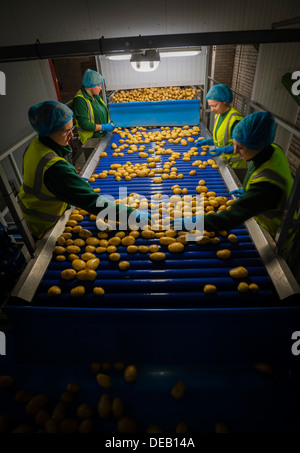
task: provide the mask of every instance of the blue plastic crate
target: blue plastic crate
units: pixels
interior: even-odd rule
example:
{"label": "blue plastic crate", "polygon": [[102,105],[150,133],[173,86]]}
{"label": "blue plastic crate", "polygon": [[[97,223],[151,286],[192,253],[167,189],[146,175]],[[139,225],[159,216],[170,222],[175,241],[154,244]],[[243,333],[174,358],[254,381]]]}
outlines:
{"label": "blue plastic crate", "polygon": [[145,102],[119,103],[111,103],[109,106],[111,120],[116,126],[121,127],[146,126],[173,126],[194,125],[198,125],[200,120],[200,99],[193,99],[191,100],[161,101]]}

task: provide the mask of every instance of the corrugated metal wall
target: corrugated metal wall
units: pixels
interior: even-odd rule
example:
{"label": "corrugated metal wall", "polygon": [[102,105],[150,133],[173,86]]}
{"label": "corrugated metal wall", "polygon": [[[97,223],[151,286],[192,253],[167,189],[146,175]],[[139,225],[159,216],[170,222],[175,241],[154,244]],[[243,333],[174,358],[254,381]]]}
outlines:
{"label": "corrugated metal wall", "polygon": [[[299,108],[297,103],[293,99],[281,83],[281,78],[285,73],[299,70],[300,64],[300,43],[283,43],[281,44],[266,44],[260,45],[255,78],[253,87],[252,98],[254,101],[264,106],[270,111],[292,125],[295,125]],[[286,150],[288,150],[291,134],[278,125],[276,137],[276,142]]]}

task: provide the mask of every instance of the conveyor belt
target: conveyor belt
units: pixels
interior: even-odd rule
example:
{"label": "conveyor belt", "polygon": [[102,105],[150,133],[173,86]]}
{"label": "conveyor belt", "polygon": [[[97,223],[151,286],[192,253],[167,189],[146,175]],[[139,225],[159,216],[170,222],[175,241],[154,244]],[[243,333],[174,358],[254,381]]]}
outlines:
{"label": "conveyor belt", "polygon": [[[118,252],[121,256],[121,261],[125,260],[130,262],[130,270],[121,272],[117,264],[110,261],[107,254],[96,255],[100,260],[100,265],[97,271],[97,279],[93,282],[64,281],[59,276],[63,269],[70,267],[70,263],[51,261],[37,292],[35,304],[47,306],[134,307],[143,308],[218,307],[270,306],[277,301],[276,291],[244,224],[230,231],[238,237],[238,243],[232,245],[226,237],[218,235],[221,240],[219,244],[198,245],[194,243],[187,244],[184,253],[170,254],[166,246],[160,246],[161,251],[167,253],[165,262],[151,262],[148,253],[128,254],[125,246],[118,246]],[[197,168],[191,165],[196,160],[207,160],[211,156],[192,156],[189,162],[182,161],[182,153],[187,151],[195,144],[189,141],[187,146],[167,142],[164,148],[170,148],[175,152],[181,152],[181,158],[176,161],[177,172],[184,174],[184,179],[165,179],[162,184],[154,184],[151,177],[137,177],[128,182],[123,178],[117,183],[113,174],[104,179],[97,179],[91,183],[93,188],[101,188],[101,194],[119,198],[119,188],[127,188],[127,194],[137,193],[150,199],[153,194],[160,193],[169,196],[173,195],[172,186],[178,183],[181,188],[187,188],[190,196],[198,195],[196,191],[197,182],[201,179],[205,180],[209,191],[214,191],[219,196],[230,197],[219,170],[208,166],[204,169],[197,169],[197,176],[190,176],[188,172]],[[108,156],[102,159],[94,172],[96,174],[109,169],[111,164],[124,164],[129,161],[133,164],[147,162],[138,156],[138,152],[128,155],[125,148],[124,157],[113,157],[111,145],[115,143],[119,146],[119,135],[115,133],[107,148]],[[238,266],[243,266],[250,272],[244,282],[258,284],[259,292],[238,293],[237,287],[239,282],[229,276],[229,270]],[[79,284],[84,284],[87,293],[81,298],[70,298],[69,290]],[[89,230],[96,236],[99,231],[94,223],[87,215],[79,225]],[[231,249],[232,257],[227,260],[221,260],[216,257],[216,251],[224,248]],[[62,294],[54,298],[48,298],[47,291],[53,285],[61,286]],[[137,246],[141,245],[160,244],[158,239],[145,239],[140,236],[136,241]],[[204,294],[203,289],[205,284],[214,284],[217,288],[217,294]],[[91,291],[96,285],[105,289],[105,296],[96,298]],[[168,161],[169,154],[161,155],[161,163],[157,164],[158,168]],[[145,153],[157,143],[145,143]]]}

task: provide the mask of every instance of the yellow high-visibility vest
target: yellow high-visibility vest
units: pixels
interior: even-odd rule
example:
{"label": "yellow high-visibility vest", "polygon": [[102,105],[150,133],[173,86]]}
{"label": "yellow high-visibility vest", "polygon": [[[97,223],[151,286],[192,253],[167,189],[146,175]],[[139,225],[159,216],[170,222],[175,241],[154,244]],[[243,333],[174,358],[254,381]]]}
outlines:
{"label": "yellow high-visibility vest", "polygon": [[65,161],[65,159],[59,157],[57,153],[41,143],[37,136],[31,143],[25,152],[23,161],[24,179],[18,195],[18,203],[25,219],[33,236],[40,238],[54,225],[67,208],[67,203],[56,198],[47,188],[44,182],[44,177],[45,171],[57,162],[61,160]]}
{"label": "yellow high-visibility vest", "polygon": [[[76,93],[76,94],[74,98],[79,97],[83,98],[86,101],[88,110],[88,115],[89,121],[95,124],[95,120],[93,108],[91,103],[90,100],[85,97],[81,89]],[[79,136],[82,144],[83,144],[89,139],[93,137],[95,131],[86,131],[81,128],[76,118],[75,121],[78,133]],[[100,96],[100,102],[106,107],[107,107],[103,100],[102,100]],[[109,113],[108,115],[108,121],[109,119]]]}
{"label": "yellow high-visibility vest", "polygon": [[[220,114],[215,116],[215,123],[213,133],[214,146],[217,148],[227,146],[233,144],[232,135],[232,127],[236,120],[242,120],[243,116],[235,109],[232,106],[218,129],[218,123],[220,118]],[[232,167],[247,167],[247,162],[238,155],[234,154],[235,153],[230,154],[222,153],[221,158]]]}
{"label": "yellow high-visibility vest", "polygon": [[[274,184],[282,189],[282,196],[278,201],[276,209],[264,212],[254,217],[257,222],[268,231],[272,236],[274,238],[280,225],[285,208],[293,185],[293,181],[289,167],[288,161],[283,151],[279,146],[272,144],[274,151],[271,157],[254,171],[247,182],[245,189],[247,191],[253,184],[265,181]],[[294,237],[296,232],[294,229],[290,229],[288,235],[287,239],[284,245],[284,248],[290,244]],[[297,217],[296,212],[295,214],[295,220]]]}

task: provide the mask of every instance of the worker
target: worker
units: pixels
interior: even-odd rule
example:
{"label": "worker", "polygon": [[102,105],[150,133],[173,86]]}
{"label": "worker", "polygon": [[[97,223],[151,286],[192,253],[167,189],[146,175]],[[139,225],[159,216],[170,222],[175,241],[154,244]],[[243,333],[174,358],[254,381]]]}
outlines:
{"label": "worker", "polygon": [[68,106],[56,101],[45,101],[30,108],[28,114],[29,120],[33,128],[39,135],[31,142],[24,155],[23,164],[24,179],[18,195],[18,202],[24,217],[28,224],[34,239],[40,239],[58,220],[68,207],[73,206],[78,207],[97,216],[101,210],[111,211],[111,218],[117,221],[121,218],[127,220],[132,212],[138,223],[146,217],[144,211],[140,212],[122,204],[117,204],[113,201],[100,196],[96,193],[88,182],[78,175],[75,167],[66,160],[66,156],[72,152],[69,142],[73,135],[73,112]]}
{"label": "worker", "polygon": [[84,74],[82,80],[82,86],[76,94],[73,100],[73,105],[72,107],[75,115],[77,131],[82,145],[86,144],[87,141],[92,138],[101,139],[108,132],[112,131],[114,127],[109,120],[109,112],[107,107],[100,94],[102,90],[103,82],[103,77],[97,72],[88,68]]}
{"label": "worker", "polygon": [[[234,153],[240,156],[250,164],[243,183],[243,188],[229,193],[238,197],[229,209],[203,216],[195,216],[188,219],[187,226],[182,218],[174,221],[175,230],[185,226],[185,229],[190,229],[191,223],[200,225],[200,220],[204,221],[204,228],[207,232],[228,230],[240,225],[248,219],[254,217],[258,224],[267,230],[274,239],[279,227],[289,197],[293,182],[287,159],[282,149],[277,145],[273,143],[276,131],[276,126],[273,116],[268,112],[256,112],[246,117],[237,124],[233,132]],[[295,230],[290,230],[284,249],[291,243],[295,234]]]}
{"label": "worker", "polygon": [[232,139],[232,132],[237,123],[243,119],[243,116],[234,108],[230,106],[233,97],[231,89],[225,84],[219,84],[211,87],[206,96],[206,99],[211,110],[215,115],[215,123],[213,131],[213,138],[207,139],[198,139],[195,146],[202,146],[206,145],[216,147],[209,152],[210,156],[220,156],[226,163],[232,167],[246,167],[247,165],[246,161],[239,156],[232,153],[234,149]]}

